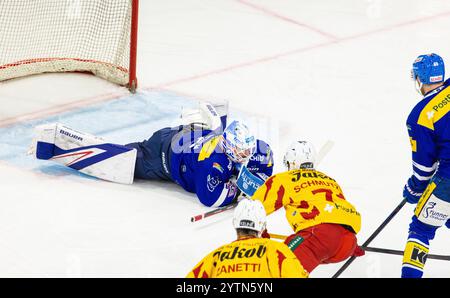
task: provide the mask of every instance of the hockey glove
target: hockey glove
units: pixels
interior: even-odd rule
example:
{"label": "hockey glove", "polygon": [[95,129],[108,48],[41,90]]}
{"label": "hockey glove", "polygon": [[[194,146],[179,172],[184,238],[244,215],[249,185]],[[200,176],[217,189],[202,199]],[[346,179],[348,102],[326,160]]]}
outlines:
{"label": "hockey glove", "polygon": [[408,203],[413,204],[417,204],[422,195],[423,191],[422,187],[418,186],[412,178],[409,178],[404,188],[403,192],[403,196],[407,201]]}

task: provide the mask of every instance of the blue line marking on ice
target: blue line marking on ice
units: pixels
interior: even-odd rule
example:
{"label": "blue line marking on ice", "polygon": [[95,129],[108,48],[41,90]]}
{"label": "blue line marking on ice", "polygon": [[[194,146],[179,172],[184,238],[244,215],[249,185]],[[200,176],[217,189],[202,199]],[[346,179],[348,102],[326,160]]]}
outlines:
{"label": "blue line marking on ice", "polygon": [[152,91],[137,94],[108,102],[94,105],[38,120],[24,122],[5,127],[0,129],[0,159],[20,167],[53,175],[77,174],[86,177],[87,176],[67,167],[48,161],[38,160],[26,154],[32,141],[34,127],[41,124],[58,122],[77,130],[99,136],[112,143],[123,144],[140,141],[149,138],[153,132],[161,128],[176,125],[176,121],[180,116],[182,107],[195,107],[196,99],[183,97],[169,92]]}

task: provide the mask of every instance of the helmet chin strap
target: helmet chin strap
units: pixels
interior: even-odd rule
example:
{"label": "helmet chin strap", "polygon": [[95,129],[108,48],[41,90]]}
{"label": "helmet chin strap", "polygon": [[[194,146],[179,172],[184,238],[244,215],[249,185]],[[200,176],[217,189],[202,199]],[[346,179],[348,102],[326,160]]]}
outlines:
{"label": "helmet chin strap", "polygon": [[422,91],[423,83],[421,82],[417,79],[415,81],[415,88],[418,93],[423,96],[424,95]]}

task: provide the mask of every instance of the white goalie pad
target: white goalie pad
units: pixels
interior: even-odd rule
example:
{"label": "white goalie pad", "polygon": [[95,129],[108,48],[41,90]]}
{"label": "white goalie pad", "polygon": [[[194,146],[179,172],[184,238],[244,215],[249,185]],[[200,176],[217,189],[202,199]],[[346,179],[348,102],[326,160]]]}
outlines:
{"label": "white goalie pad", "polygon": [[54,161],[79,171],[85,174],[109,181],[126,184],[133,183],[137,150],[120,145],[108,143],[101,138],[85,133],[77,131],[58,123],[52,123],[35,127],[35,136],[29,153],[33,155],[38,159]]}

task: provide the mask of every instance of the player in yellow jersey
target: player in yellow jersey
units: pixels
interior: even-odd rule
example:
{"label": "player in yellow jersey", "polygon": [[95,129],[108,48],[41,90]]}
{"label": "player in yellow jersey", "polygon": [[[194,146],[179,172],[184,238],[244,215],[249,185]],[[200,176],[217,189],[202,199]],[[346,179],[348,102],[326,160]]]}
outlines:
{"label": "player in yellow jersey", "polygon": [[297,278],[304,278],[309,277],[307,273],[291,250],[283,243],[265,238],[260,238],[262,231],[265,230],[266,222],[266,214],[261,202],[247,199],[242,199],[234,211],[233,224],[237,232],[237,240],[229,244],[220,247],[209,254],[195,266],[193,270],[186,276],[190,278],[278,278],[282,277]]}
{"label": "player in yellow jersey", "polygon": [[[255,193],[253,198],[262,202],[268,215],[281,208],[285,207],[287,219],[295,233],[287,238],[285,242],[298,258],[306,270],[310,273],[320,264],[341,262],[354,254],[362,256],[363,252],[357,245],[356,234],[360,231],[361,223],[361,216],[354,206],[346,200],[340,187],[334,179],[316,170],[314,166],[315,160],[315,149],[310,143],[303,141],[297,141],[291,144],[284,157],[284,163],[289,171],[273,175]],[[265,230],[264,234],[268,235]]]}

